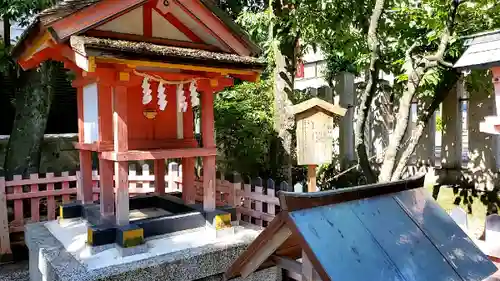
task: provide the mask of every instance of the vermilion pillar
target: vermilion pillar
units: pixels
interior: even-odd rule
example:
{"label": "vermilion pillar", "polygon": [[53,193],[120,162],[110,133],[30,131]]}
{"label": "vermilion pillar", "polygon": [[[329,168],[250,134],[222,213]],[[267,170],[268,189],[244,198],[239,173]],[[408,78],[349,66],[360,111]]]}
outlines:
{"label": "vermilion pillar", "polygon": [[[203,148],[215,148],[214,129],[214,109],[213,105],[214,99],[214,91],[210,88],[204,91],[201,96],[201,114],[202,124],[201,124],[203,144]],[[216,156],[205,156],[203,159],[203,206],[205,211],[214,211],[216,207],[215,195],[216,189]]]}
{"label": "vermilion pillar", "polygon": [[[92,164],[91,151],[85,150],[79,150],[80,168],[80,178],[78,182],[77,191],[77,200],[79,200],[84,204],[92,204],[93,200],[92,199],[93,193],[92,186],[93,188],[92,179]],[[83,87],[88,83],[83,77],[79,77],[72,85],[77,88],[77,99],[78,121],[78,140],[80,144],[84,143],[84,137],[85,139],[84,130],[84,91]]]}
{"label": "vermilion pillar", "polygon": [[[113,117],[112,106],[112,81],[100,81],[98,84],[98,99],[99,121],[99,140],[100,144],[113,143]],[[102,159],[100,154],[99,156],[100,191],[100,212],[103,217],[108,217],[114,215],[114,190],[113,177],[114,163],[111,161]]]}
{"label": "vermilion pillar", "polygon": [[[127,87],[124,85],[118,85],[114,87],[113,98],[113,123],[114,149],[115,153],[128,151],[128,140],[127,117]],[[117,225],[127,225],[129,222],[129,205],[128,162],[124,161],[120,162],[115,162],[115,181],[116,193],[115,197],[116,207],[116,221]],[[120,75],[120,79],[122,80],[126,79],[126,75]]]}

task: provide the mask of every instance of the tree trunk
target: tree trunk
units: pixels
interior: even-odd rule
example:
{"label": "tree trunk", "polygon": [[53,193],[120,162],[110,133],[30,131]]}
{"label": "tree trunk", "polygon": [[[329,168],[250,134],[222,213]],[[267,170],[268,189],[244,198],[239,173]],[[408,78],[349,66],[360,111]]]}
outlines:
{"label": "tree trunk", "polygon": [[365,128],[370,107],[376,93],[379,70],[378,65],[380,57],[380,45],[377,32],[379,23],[385,4],[385,0],[376,0],[373,12],[370,20],[370,24],[368,34],[368,43],[371,53],[370,67],[367,85],[360,99],[360,102],[357,114],[357,119],[355,129],[355,143],[359,164],[365,176],[368,183],[374,183],[376,178],[369,161],[365,141]]}
{"label": "tree trunk", "polygon": [[10,20],[8,16],[9,15],[4,15],[2,19],[3,21],[3,27],[4,31],[3,38],[3,42],[6,50],[10,50],[9,49],[11,45],[11,27]]}
{"label": "tree trunk", "polygon": [[455,71],[450,71],[448,76],[447,74],[442,80],[441,78],[442,83],[438,86],[437,93],[434,97],[429,106],[423,113],[419,118],[417,126],[413,131],[411,137],[410,141],[407,147],[404,152],[403,152],[391,178],[392,181],[396,181],[400,179],[405,168],[411,156],[414,152],[420,140],[424,130],[434,113],[449,93],[458,80],[460,75]]}
{"label": "tree trunk", "polygon": [[389,144],[387,148],[385,153],[384,160],[380,173],[379,178],[379,182],[387,182],[391,180],[392,175],[393,171],[396,161],[398,151],[400,148],[402,139],[403,139],[405,134],[408,127],[411,105],[412,100],[415,94],[416,88],[411,81],[408,85],[408,89],[403,95],[400,101],[397,116],[396,125],[392,135],[390,137]]}
{"label": "tree trunk", "polygon": [[52,77],[54,76],[54,72],[59,70],[57,63],[49,61],[42,64],[38,69],[30,70],[26,77],[26,86],[18,90],[15,103],[16,107],[16,113],[12,131],[9,140],[6,152],[5,167],[6,176],[9,178],[15,175],[28,175],[32,173],[38,173],[40,164],[41,148],[50,110],[53,94]]}

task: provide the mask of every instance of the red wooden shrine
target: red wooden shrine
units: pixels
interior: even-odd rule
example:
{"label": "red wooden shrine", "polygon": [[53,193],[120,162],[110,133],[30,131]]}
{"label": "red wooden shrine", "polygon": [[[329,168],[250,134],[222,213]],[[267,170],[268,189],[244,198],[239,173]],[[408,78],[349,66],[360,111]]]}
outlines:
{"label": "red wooden shrine", "polygon": [[[165,159],[182,158],[183,172],[183,199],[187,204],[194,203],[195,194],[194,179],[195,157],[203,157],[203,173],[204,211],[215,210],[215,190],[216,146],[214,136],[214,94],[233,84],[235,78],[255,82],[265,65],[255,57],[260,51],[245,35],[241,30],[208,1],[198,0],[175,0],[171,1],[153,0],[80,0],[66,0],[54,7],[42,12],[30,26],[14,49],[13,54],[24,69],[34,68],[46,60],[60,61],[77,75],[72,85],[77,89],[79,141],[75,145],[80,154],[81,179],[78,185],[78,199],[85,204],[92,204],[92,152],[98,152],[101,194],[100,199],[100,209],[103,216],[116,215],[116,224],[123,225],[129,224],[128,161],[145,160],[154,160],[157,194],[165,193]],[[200,106],[202,142],[200,146],[195,139],[193,108]]]}

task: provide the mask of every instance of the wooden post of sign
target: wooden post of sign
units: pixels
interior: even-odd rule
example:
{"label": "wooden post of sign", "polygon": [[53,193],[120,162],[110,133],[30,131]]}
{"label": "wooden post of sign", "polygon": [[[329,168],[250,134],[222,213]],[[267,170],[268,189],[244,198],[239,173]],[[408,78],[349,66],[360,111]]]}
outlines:
{"label": "wooden post of sign", "polygon": [[317,166],[315,165],[309,165],[308,168],[308,183],[307,181],[308,187],[308,192],[315,192],[317,191],[316,180],[316,170]]}

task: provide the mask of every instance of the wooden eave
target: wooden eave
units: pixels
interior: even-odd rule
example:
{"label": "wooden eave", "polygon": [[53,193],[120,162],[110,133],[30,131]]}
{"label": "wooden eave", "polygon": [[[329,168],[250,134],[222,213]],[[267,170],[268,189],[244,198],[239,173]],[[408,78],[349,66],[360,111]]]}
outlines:
{"label": "wooden eave", "polygon": [[311,109],[315,107],[317,107],[325,111],[330,115],[343,116],[346,114],[347,110],[337,105],[334,105],[323,100],[318,98],[313,98],[301,103],[294,106],[293,107],[293,114],[296,115]]}
{"label": "wooden eave", "polygon": [[160,45],[144,42],[139,42],[78,36],[73,36],[70,41],[71,46],[74,50],[83,55],[89,57],[95,57],[130,60],[143,60],[155,62],[165,62],[177,64],[184,64],[198,66],[207,66],[223,68],[256,71],[261,72],[266,66],[265,62],[253,57],[247,57],[231,54],[219,53],[210,51]]}

